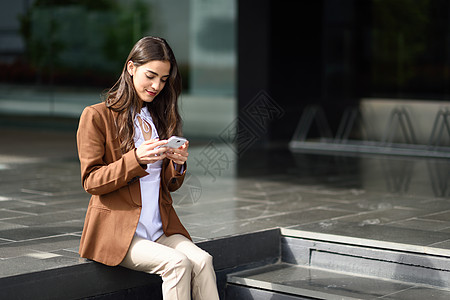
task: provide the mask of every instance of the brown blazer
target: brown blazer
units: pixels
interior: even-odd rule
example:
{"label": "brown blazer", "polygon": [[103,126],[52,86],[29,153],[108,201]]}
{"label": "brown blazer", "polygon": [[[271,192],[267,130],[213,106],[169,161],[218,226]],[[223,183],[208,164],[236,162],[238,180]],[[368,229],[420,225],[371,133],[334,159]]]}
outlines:
{"label": "brown blazer", "polygon": [[[79,251],[81,257],[91,259],[107,265],[114,266],[120,264],[127,252],[137,227],[141,210],[141,199],[139,178],[148,175],[144,168],[137,162],[134,149],[124,154],[120,151],[120,142],[117,136],[118,131],[115,124],[116,114],[102,103],[85,108],[80,118],[77,134],[77,141],[78,151],[81,167],[81,176],[83,188],[92,195],[87,211]],[[164,233],[168,236],[177,233],[190,238],[188,233],[181,223],[173,207],[170,192],[177,190],[181,186],[185,173],[178,173],[169,159],[165,159],[162,166],[159,205]]]}

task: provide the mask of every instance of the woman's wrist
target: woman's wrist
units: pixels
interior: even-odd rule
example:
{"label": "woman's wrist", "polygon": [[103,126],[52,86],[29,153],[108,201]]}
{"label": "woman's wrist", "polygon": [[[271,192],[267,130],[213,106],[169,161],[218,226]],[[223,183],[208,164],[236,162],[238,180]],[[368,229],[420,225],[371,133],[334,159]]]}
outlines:
{"label": "woman's wrist", "polygon": [[146,169],[147,167],[147,165],[141,162],[141,161],[138,156],[136,152],[137,150],[135,147],[134,152],[134,153],[136,160],[143,169]]}

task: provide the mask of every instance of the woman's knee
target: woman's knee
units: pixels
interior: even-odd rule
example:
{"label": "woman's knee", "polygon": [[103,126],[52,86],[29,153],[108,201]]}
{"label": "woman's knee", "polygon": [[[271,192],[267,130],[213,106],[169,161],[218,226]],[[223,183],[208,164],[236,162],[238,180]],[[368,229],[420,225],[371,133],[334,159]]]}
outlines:
{"label": "woman's knee", "polygon": [[185,270],[189,272],[192,270],[193,266],[192,262],[191,262],[187,256],[182,253],[177,253],[172,256],[174,256],[171,260],[170,264],[169,264],[171,269],[181,269]]}
{"label": "woman's knee", "polygon": [[197,267],[201,270],[205,268],[206,267],[212,267],[213,265],[213,258],[208,252],[204,251],[203,251],[202,255],[201,255],[196,263]]}
{"label": "woman's knee", "polygon": [[212,265],[213,263],[213,257],[207,252],[206,251],[203,259],[203,262],[204,260],[205,264],[209,264]]}

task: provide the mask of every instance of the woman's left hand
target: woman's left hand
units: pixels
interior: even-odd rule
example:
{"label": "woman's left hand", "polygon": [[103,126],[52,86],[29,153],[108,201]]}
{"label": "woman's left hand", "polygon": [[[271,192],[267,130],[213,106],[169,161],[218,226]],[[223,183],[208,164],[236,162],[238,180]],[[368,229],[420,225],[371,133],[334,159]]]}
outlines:
{"label": "woman's left hand", "polygon": [[188,150],[189,145],[189,141],[186,141],[182,146],[176,149],[169,149],[166,153],[166,157],[170,159],[175,163],[179,165],[183,165],[186,162],[189,155]]}

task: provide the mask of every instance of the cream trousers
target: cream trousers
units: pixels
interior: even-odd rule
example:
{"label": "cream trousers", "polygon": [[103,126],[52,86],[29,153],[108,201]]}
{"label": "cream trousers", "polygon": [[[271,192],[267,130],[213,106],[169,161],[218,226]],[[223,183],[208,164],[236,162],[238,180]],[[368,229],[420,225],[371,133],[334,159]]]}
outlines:
{"label": "cream trousers", "polygon": [[151,241],[135,236],[125,257],[120,265],[127,268],[139,271],[160,275],[163,281],[162,290],[164,300],[187,300],[191,299],[191,293],[194,300],[219,300],[215,274],[212,262],[212,256],[197,246],[191,241],[182,235],[176,234],[168,237],[164,235],[159,238],[156,242]]}

